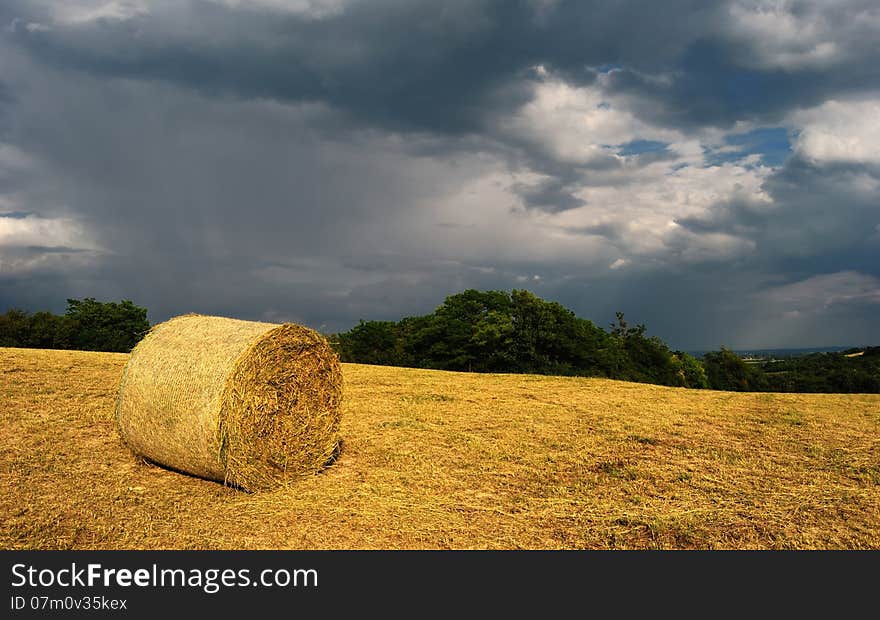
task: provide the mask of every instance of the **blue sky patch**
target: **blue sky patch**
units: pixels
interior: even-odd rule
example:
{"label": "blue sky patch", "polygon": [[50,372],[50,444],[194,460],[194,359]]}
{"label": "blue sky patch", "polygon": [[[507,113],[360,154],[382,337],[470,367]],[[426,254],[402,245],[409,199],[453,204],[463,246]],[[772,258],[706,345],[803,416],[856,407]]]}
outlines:
{"label": "blue sky patch", "polygon": [[766,166],[780,167],[791,152],[791,146],[788,130],[783,127],[762,127],[742,134],[732,134],[725,137],[725,143],[730,146],[738,147],[736,151],[728,152],[707,152],[707,159],[713,164],[719,164],[740,159],[748,155],[758,153]]}

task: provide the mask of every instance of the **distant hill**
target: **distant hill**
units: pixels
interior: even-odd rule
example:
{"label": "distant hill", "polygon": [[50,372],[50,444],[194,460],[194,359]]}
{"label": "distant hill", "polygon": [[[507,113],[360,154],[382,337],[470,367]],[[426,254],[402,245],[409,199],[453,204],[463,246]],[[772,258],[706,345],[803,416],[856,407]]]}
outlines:
{"label": "distant hill", "polygon": [[[854,351],[860,347],[834,346],[831,347],[784,348],[752,349],[734,349],[733,352],[744,358],[783,358],[803,356],[815,353],[834,353],[846,351]],[[693,350],[686,353],[698,358],[702,358],[709,350]]]}

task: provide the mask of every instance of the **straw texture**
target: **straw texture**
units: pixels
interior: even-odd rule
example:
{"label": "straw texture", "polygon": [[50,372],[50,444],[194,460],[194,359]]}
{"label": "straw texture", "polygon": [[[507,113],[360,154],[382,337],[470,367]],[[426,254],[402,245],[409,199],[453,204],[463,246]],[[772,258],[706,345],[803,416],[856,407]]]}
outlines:
{"label": "straw texture", "polygon": [[155,326],[133,350],[122,377],[117,402],[117,422],[121,436],[134,452],[157,463],[187,473],[253,490],[266,489],[319,470],[337,451],[342,379],[338,358],[322,336],[312,330],[295,324],[280,325],[198,315],[184,315]]}

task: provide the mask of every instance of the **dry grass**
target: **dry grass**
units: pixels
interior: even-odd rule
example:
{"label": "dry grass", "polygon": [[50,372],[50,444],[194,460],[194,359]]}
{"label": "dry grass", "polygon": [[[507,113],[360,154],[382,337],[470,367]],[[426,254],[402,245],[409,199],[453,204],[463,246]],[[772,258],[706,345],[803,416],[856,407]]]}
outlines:
{"label": "dry grass", "polygon": [[248,494],[141,462],[121,443],[113,423],[114,397],[126,355],[0,348],[0,516],[0,548],[739,548],[880,548],[880,396],[745,394],[684,390],[604,380],[507,375],[475,375],[344,364],[346,386],[342,428],[345,444],[340,460],[326,472],[273,492]]}

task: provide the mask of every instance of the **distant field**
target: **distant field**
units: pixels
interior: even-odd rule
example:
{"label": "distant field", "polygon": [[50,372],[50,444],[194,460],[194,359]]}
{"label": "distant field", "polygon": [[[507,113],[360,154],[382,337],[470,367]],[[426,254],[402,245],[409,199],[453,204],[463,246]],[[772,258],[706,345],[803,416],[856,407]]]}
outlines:
{"label": "distant field", "polygon": [[880,395],[746,394],[688,390],[606,380],[515,375],[481,375],[344,364],[345,390],[342,457],[322,474],[270,493],[248,494],[166,470],[136,458],[120,441],[113,422],[114,398],[126,355],[0,348],[0,548],[200,549],[309,548],[880,548]]}

